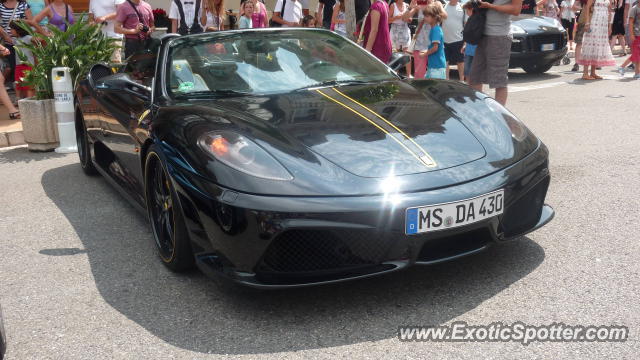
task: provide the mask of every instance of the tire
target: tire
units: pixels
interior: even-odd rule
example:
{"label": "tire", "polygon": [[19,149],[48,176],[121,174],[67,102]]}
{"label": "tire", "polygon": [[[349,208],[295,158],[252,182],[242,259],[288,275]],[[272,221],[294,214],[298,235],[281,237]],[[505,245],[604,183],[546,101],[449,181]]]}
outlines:
{"label": "tire", "polygon": [[97,175],[98,173],[92,160],[91,157],[90,145],[87,133],[82,114],[77,108],[76,110],[76,137],[79,160],[82,169],[85,174],[91,176]]}
{"label": "tire", "polygon": [[550,64],[537,64],[522,66],[523,70],[526,72],[530,74],[540,74],[544,73],[550,69],[553,65],[553,63],[548,63]]}
{"label": "tire", "polygon": [[160,259],[171,271],[180,272],[192,269],[194,265],[194,258],[184,220],[181,206],[176,192],[170,179],[165,165],[153,144],[148,151],[145,161],[145,200],[150,224]]}

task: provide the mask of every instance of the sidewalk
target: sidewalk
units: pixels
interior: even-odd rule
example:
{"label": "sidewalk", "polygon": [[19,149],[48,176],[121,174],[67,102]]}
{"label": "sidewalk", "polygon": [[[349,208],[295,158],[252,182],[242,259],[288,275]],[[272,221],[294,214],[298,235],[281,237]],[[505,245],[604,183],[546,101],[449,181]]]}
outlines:
{"label": "sidewalk", "polygon": [[25,144],[24,138],[22,130],[22,125],[20,120],[10,120],[8,111],[5,107],[0,105],[0,148],[4,147],[21,145]]}

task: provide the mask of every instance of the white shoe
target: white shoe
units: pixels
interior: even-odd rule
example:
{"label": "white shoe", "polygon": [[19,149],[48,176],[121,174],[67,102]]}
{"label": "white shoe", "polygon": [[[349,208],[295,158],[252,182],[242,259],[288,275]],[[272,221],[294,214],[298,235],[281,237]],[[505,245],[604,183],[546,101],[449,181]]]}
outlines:
{"label": "white shoe", "polygon": [[618,67],[618,69],[617,70],[620,75],[620,76],[624,76],[625,74],[625,69],[622,67]]}

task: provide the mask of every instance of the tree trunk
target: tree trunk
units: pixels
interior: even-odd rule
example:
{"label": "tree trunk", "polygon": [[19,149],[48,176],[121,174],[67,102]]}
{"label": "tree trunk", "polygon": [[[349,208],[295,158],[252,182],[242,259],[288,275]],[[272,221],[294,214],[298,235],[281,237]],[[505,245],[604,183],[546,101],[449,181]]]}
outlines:
{"label": "tree trunk", "polygon": [[342,0],[345,1],[345,6],[346,30],[348,38],[354,41],[358,41],[354,36],[356,29],[355,1],[356,0]]}

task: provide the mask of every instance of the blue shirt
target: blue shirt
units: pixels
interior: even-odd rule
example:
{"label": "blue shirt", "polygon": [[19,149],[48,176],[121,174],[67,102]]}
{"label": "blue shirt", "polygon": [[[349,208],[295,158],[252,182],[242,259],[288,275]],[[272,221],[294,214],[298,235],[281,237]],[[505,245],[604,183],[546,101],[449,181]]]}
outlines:
{"label": "blue shirt", "polygon": [[435,69],[446,68],[446,62],[444,50],[444,44],[443,31],[440,25],[436,25],[431,29],[429,37],[431,43],[429,49],[433,48],[436,42],[438,43],[438,50],[434,53],[428,56],[428,67]]}
{"label": "blue shirt", "polygon": [[252,28],[252,19],[248,17],[244,16],[241,16],[240,18],[239,25],[239,29],[243,29]]}
{"label": "blue shirt", "polygon": [[[34,17],[42,11],[46,6],[46,5],[44,0],[27,0],[27,2],[31,10],[32,14],[33,18]],[[49,22],[48,21],[47,17],[44,17],[42,21],[41,20],[40,25],[45,25]]]}
{"label": "blue shirt", "polygon": [[467,56],[475,56],[475,52],[478,44],[474,45],[467,43],[465,47],[465,52],[463,53]]}

